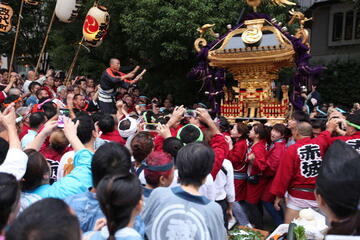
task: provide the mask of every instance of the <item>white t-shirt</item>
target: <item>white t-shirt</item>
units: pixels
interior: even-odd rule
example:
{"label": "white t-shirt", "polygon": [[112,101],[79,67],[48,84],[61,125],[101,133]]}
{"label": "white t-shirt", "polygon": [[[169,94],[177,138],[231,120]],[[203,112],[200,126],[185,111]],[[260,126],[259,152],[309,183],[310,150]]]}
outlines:
{"label": "white t-shirt", "polygon": [[58,167],[57,174],[57,178],[58,180],[63,177],[64,177],[64,168],[66,164],[72,164],[73,166],[73,161],[75,154],[75,152],[74,151],[70,151],[66,153],[65,153],[60,160]]}
{"label": "white t-shirt", "polygon": [[23,85],[23,91],[25,94],[30,92],[29,87],[29,85],[33,82],[30,80],[26,80]]}
{"label": "white t-shirt", "polygon": [[228,160],[226,158],[223,162],[223,168],[225,169],[226,173],[221,169],[218,173],[214,182],[216,193],[216,200],[219,201],[223,200],[226,198],[228,203],[229,202],[234,202],[235,200],[234,176],[232,163]]}

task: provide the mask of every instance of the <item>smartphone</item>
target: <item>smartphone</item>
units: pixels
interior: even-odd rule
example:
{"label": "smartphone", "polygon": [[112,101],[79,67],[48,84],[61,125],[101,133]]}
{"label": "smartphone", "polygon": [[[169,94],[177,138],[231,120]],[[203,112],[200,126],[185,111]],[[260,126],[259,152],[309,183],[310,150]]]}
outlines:
{"label": "smartphone", "polygon": [[196,111],[194,110],[186,110],[184,113],[184,117],[191,117],[196,118],[197,116]]}
{"label": "smartphone", "polygon": [[70,114],[69,109],[68,109],[63,108],[59,109],[59,114],[57,122],[57,127],[60,128],[64,128],[64,123],[65,119],[70,117]]}
{"label": "smartphone", "polygon": [[145,131],[149,131],[152,132],[156,131],[159,124],[157,123],[145,123],[143,127],[144,132]]}

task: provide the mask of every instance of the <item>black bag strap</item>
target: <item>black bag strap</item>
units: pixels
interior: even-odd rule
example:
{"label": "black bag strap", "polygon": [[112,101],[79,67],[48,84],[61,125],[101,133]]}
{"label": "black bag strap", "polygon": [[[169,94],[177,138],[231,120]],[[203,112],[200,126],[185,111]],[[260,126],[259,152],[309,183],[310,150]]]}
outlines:
{"label": "black bag strap", "polygon": [[228,171],[223,167],[225,166],[222,166],[221,169],[222,172],[227,176]]}

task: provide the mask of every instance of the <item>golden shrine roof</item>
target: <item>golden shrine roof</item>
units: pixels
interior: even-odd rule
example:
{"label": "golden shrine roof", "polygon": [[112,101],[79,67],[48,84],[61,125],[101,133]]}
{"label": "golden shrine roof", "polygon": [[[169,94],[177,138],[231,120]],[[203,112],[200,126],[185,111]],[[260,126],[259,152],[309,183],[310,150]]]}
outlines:
{"label": "golden shrine roof", "polygon": [[265,19],[256,19],[245,21],[243,25],[229,33],[226,37],[209,50],[208,57],[211,66],[222,67],[230,66],[236,64],[248,64],[273,63],[283,65],[292,65],[295,52],[292,43],[287,39],[285,35],[269,22]]}

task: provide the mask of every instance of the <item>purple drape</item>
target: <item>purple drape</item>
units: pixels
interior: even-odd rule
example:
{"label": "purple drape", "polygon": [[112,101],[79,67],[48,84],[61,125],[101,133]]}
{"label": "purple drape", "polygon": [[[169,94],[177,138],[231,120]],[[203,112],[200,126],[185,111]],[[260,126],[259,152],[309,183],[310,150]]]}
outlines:
{"label": "purple drape", "polygon": [[[211,67],[209,66],[207,57],[210,49],[224,39],[229,33],[243,25],[244,21],[263,18],[271,22],[271,19],[268,15],[259,13],[250,13],[244,17],[240,24],[235,26],[223,35],[203,48],[201,50],[197,55],[197,64],[187,75],[188,78],[194,80],[203,80],[203,86],[200,91],[208,93],[208,100],[212,109],[212,113],[216,114],[220,112],[219,102],[216,101],[217,97],[222,93],[223,86],[225,85],[225,70],[220,68]],[[310,88],[315,79],[325,68],[321,66],[310,66],[309,62],[311,55],[307,46],[301,43],[301,39],[297,39],[288,32],[282,32],[291,42],[296,53],[295,57],[296,71],[292,81],[293,92],[290,95],[290,101],[297,110],[302,110],[304,103],[304,99],[300,96],[301,92],[300,88],[304,85]],[[281,25],[273,24],[280,32],[281,30]]]}

